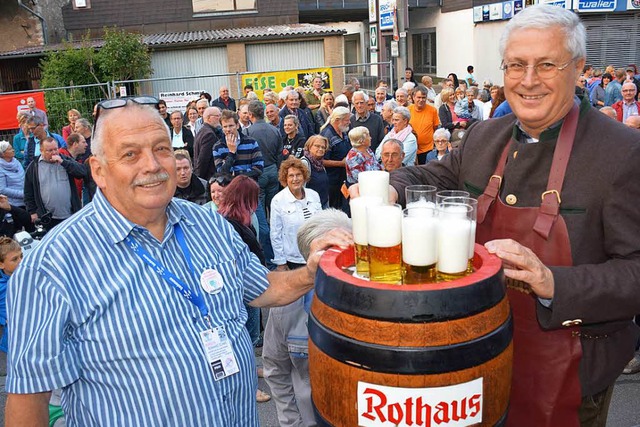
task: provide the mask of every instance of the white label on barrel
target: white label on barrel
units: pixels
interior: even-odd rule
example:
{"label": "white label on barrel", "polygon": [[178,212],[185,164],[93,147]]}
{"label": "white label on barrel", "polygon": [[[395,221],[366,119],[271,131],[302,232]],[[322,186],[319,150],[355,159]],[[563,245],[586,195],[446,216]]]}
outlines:
{"label": "white label on barrel", "polygon": [[405,427],[412,426],[437,427],[468,426],[482,422],[483,396],[483,379],[479,378],[469,382],[443,387],[421,388],[401,388],[385,386],[363,382],[358,382],[358,425],[364,427],[383,427],[392,426]]}

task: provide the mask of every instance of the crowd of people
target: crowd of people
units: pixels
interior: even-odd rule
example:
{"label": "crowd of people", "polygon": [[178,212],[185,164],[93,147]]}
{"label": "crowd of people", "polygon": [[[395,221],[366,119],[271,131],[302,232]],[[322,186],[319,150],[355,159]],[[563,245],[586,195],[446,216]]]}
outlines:
{"label": "crowd of people", "polygon": [[[502,46],[505,87],[477,81],[472,65],[463,79],[452,72],[435,87],[430,75],[417,82],[412,69],[407,68],[403,85],[393,92],[381,79],[372,94],[361,89],[357,78],[346,82],[338,95],[324,89],[322,77],[314,78],[310,89],[288,87],[279,93],[266,90],[261,101],[248,84],[241,99],[232,99],[228,86],[220,86],[216,100],[207,92],[180,110],[168,111],[166,101],[147,96],[106,100],[96,105],[91,122],[72,108],[60,136],[49,129],[45,112],[30,98],[27,111],[18,114],[20,130],[11,143],[0,141],[0,208],[4,213],[2,233],[7,236],[40,222],[51,234],[16,273],[9,287],[10,314],[7,319],[4,294],[20,259],[14,240],[0,239],[0,323],[11,332],[1,337],[0,350],[10,350],[8,426],[42,418],[44,392],[65,388],[65,408],[73,425],[86,425],[115,415],[123,426],[138,418],[157,426],[176,419],[185,425],[257,425],[255,404],[272,398],[256,388],[256,376],[264,376],[271,389],[281,426],[314,425],[309,383],[306,319],[320,248],[349,245],[349,198],[357,196],[358,173],[373,170],[392,171],[392,190],[402,204],[404,185],[427,182],[445,188],[464,182],[465,188],[483,189],[494,165],[502,150],[515,160],[519,150],[479,147],[497,135],[508,139],[514,131],[523,144],[557,137],[560,124],[573,105],[592,120],[610,126],[592,106],[633,128],[640,128],[639,78],[635,67],[601,72],[585,64],[580,52],[565,52],[560,42],[556,62],[520,63],[531,53],[516,52],[514,39],[529,31],[543,31],[535,26],[511,30]],[[517,272],[526,269],[511,252],[524,252],[523,246],[491,240],[498,238],[522,239],[523,231],[503,235],[479,221],[479,234],[491,250],[507,262],[507,277],[528,282],[545,310],[574,298],[562,282],[573,280],[574,273],[557,270],[556,293]],[[529,79],[530,72],[550,87],[557,76],[571,76],[566,96],[540,113],[534,97],[541,96],[528,80],[516,87],[512,81]],[[610,399],[611,368],[594,380],[581,370],[582,396]],[[632,247],[614,249],[615,241],[599,257],[574,249],[573,263],[586,264],[627,257]],[[141,388],[171,391],[188,401],[208,403],[186,410],[165,396],[128,399]],[[558,258],[541,245],[528,259],[542,271],[545,264],[572,265],[566,256]],[[499,199],[484,211],[496,222],[512,218]],[[521,411],[547,411],[524,403],[516,388],[512,416],[521,421]],[[70,252],[83,255],[87,269],[79,271],[64,261]],[[587,242],[571,227],[557,238],[573,245]],[[532,169],[505,181],[511,192],[518,192],[518,179],[531,179]],[[263,346],[264,370],[255,368],[251,347]],[[106,331],[123,331],[127,345],[115,344],[104,335]],[[545,15],[552,39],[564,24]],[[624,370],[629,373],[640,372],[640,356],[635,356]],[[527,365],[528,374],[518,365],[514,375],[535,376],[540,369]],[[261,307],[273,307],[262,333]],[[556,327],[560,317],[545,314],[546,327]],[[598,218],[578,225],[592,228],[606,220]],[[531,156],[546,162],[548,151],[535,152]],[[533,206],[538,194],[519,199]],[[85,406],[93,401],[103,402],[103,408]],[[607,323],[609,317],[595,317],[594,321]],[[607,403],[595,408],[597,418]],[[612,133],[628,135],[620,126]],[[490,197],[480,189],[475,197]],[[594,351],[590,341],[582,351]],[[186,380],[176,382],[166,372]],[[572,318],[589,316],[577,311]],[[546,175],[534,182],[546,184]]]}

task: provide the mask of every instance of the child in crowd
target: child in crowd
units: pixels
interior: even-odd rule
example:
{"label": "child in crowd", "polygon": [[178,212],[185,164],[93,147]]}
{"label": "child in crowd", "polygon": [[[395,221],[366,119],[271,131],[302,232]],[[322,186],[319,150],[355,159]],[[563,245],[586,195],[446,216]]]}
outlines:
{"label": "child in crowd", "polygon": [[0,324],[4,328],[2,337],[0,340],[0,349],[6,353],[8,350],[8,335],[6,330],[7,320],[6,300],[7,286],[10,277],[17,268],[22,259],[22,250],[19,244],[14,240],[8,237],[0,237]]}
{"label": "child in crowd", "polygon": [[472,116],[469,110],[469,102],[463,91],[458,88],[455,93],[457,101],[456,101],[454,109],[455,114],[457,115],[458,121],[469,121],[472,117]]}

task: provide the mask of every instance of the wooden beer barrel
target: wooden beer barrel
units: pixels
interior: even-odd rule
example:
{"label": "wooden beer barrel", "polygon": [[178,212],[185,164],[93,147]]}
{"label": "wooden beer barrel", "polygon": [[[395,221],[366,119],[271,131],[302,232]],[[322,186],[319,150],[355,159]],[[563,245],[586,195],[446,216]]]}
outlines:
{"label": "wooden beer barrel", "polygon": [[309,342],[310,376],[314,409],[319,426],[392,426],[503,425],[506,419],[511,381],[512,357],[512,318],[506,294],[500,260],[486,251],[482,246],[476,244],[473,264],[476,271],[466,277],[446,283],[397,286],[375,283],[356,278],[342,268],[354,264],[353,249],[327,251],[322,257],[316,278],[315,294],[309,319]]}

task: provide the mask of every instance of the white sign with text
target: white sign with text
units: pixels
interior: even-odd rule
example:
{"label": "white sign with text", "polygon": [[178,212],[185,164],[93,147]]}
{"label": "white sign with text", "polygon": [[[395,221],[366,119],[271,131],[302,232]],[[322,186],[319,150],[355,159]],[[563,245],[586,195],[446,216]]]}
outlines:
{"label": "white sign with text", "polygon": [[385,386],[363,382],[358,382],[358,425],[364,427],[407,427],[411,426],[428,427],[436,426],[441,427],[461,427],[481,423],[483,411],[483,378],[479,378],[466,383],[442,387],[422,388],[402,388]]}

